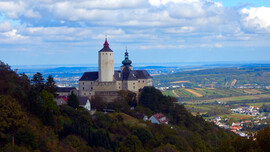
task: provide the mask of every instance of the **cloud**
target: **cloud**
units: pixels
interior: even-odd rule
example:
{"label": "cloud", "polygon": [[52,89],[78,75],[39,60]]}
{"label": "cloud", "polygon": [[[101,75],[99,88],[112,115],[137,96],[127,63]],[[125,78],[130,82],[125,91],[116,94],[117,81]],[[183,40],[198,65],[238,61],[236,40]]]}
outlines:
{"label": "cloud", "polygon": [[41,17],[39,13],[35,11],[31,8],[31,4],[27,3],[28,2],[18,1],[0,1],[0,12],[5,13],[6,16],[10,18],[15,19],[20,18],[18,17],[23,16],[29,18],[37,18]]}
{"label": "cloud", "polygon": [[164,30],[168,33],[175,33],[173,34],[182,33],[189,33],[194,31],[196,29],[194,27],[184,26],[183,27],[175,28],[168,28]]}
{"label": "cloud", "polygon": [[269,32],[270,32],[270,16],[269,18],[270,11],[270,7],[253,7],[249,8],[245,8],[241,10],[242,18],[242,22],[245,27],[250,30],[254,31],[258,31],[265,30]]}
{"label": "cloud", "polygon": [[6,32],[10,30],[11,29],[11,25],[10,22],[6,21],[1,23],[0,24],[0,32]]}
{"label": "cloud", "polygon": [[[14,38],[28,39],[34,42],[42,45],[48,43],[52,44],[67,43],[85,44],[100,39],[104,39],[105,34],[119,44],[120,42],[127,43],[135,43],[139,49],[165,49],[165,47],[172,48],[182,48],[183,41],[185,47],[199,47],[203,46],[218,47],[227,47],[231,44],[235,45],[234,41],[248,41],[263,38],[255,34],[264,30],[269,30],[270,24],[267,14],[270,14],[269,9],[265,7],[255,8],[246,8],[239,10],[239,8],[224,8],[222,4],[211,0],[112,0],[23,0],[0,0],[0,11],[7,19],[0,23],[0,32],[3,36],[2,40],[6,37],[6,42],[10,41],[13,42]],[[14,26],[10,20],[17,19],[20,25]],[[176,39],[181,42],[177,45],[173,44]],[[30,41],[20,41],[27,43]],[[252,35],[250,31],[254,32]],[[158,43],[158,45],[152,45]]]}
{"label": "cloud", "polygon": [[159,44],[155,45],[143,45],[139,47],[144,50],[151,49],[181,49],[185,47],[184,45],[166,45]]}

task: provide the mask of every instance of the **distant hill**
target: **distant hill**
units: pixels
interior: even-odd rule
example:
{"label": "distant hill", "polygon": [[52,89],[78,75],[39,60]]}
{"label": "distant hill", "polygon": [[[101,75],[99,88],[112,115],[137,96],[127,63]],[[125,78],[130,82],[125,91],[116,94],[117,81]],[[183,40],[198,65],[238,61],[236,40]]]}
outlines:
{"label": "distant hill", "polygon": [[192,71],[186,71],[165,75],[154,76],[154,86],[169,86],[183,84],[183,82],[189,82],[184,84],[185,86],[190,87],[217,87],[215,88],[224,87],[263,87],[270,86],[270,67],[262,67],[256,64],[252,65],[244,65],[238,68],[220,68],[208,69]]}

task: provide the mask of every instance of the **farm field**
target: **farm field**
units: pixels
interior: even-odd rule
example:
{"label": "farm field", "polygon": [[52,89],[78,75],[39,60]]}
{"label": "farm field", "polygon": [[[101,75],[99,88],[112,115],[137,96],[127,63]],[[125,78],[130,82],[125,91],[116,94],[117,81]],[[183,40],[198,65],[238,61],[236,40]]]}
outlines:
{"label": "farm field", "polygon": [[162,91],[164,95],[172,96],[178,98],[179,101],[184,102],[192,101],[197,102],[209,102],[218,101],[222,102],[233,101],[237,101],[253,99],[270,98],[270,90],[266,89],[247,89],[227,88],[178,88],[178,89]]}

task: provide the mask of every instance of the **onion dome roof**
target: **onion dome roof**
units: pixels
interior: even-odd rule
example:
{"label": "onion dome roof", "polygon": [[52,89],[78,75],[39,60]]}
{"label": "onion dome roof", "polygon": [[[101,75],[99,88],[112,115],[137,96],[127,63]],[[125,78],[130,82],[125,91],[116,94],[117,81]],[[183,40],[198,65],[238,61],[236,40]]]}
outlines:
{"label": "onion dome roof", "polygon": [[125,58],[122,62],[123,65],[126,66],[131,66],[132,62],[133,61],[129,60],[127,49],[125,53]]}

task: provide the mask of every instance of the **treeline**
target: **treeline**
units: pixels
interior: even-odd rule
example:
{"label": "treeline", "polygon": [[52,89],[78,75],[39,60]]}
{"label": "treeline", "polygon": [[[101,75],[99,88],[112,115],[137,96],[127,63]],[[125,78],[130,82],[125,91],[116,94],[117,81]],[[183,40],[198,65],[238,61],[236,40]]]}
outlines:
{"label": "treeline", "polygon": [[[58,106],[53,99],[55,95],[55,84],[52,78],[48,77],[46,83],[43,78],[41,73],[37,73],[30,81],[25,74],[18,74],[14,71],[6,64],[0,61],[0,151],[6,152],[15,151],[23,152],[29,151],[56,152],[60,151],[65,152],[108,152],[112,151],[121,152],[138,152],[153,151],[157,152],[168,151],[172,152],[181,151],[197,152],[210,151],[239,151],[251,148],[262,151],[264,144],[260,144],[265,142],[263,137],[257,136],[257,141],[246,140],[215,126],[211,123],[206,122],[200,115],[193,116],[181,105],[176,104],[176,99],[171,97],[163,96],[161,92],[152,87],[144,88],[139,97],[139,102],[134,99],[138,98],[130,92],[119,92],[120,96],[114,103],[105,104],[105,108],[111,108],[117,112],[110,114],[105,114],[102,112],[97,112],[92,116],[83,108],[78,107],[77,104]],[[170,125],[158,125],[133,118],[141,113],[151,116],[152,114],[161,112],[169,118]],[[102,98],[96,96],[93,102],[96,109],[103,108]],[[262,134],[270,131],[266,128]],[[75,101],[73,96],[70,100]],[[129,116],[133,120],[128,120]]]}

